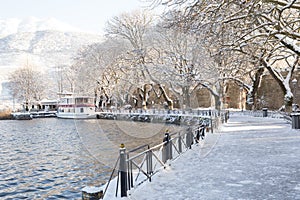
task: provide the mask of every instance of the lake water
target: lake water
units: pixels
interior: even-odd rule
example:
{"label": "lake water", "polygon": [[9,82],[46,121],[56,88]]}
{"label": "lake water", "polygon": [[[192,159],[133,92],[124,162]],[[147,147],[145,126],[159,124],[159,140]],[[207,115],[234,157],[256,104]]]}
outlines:
{"label": "lake water", "polygon": [[[105,120],[68,120],[53,118],[46,119],[37,119],[21,121],[15,120],[0,121],[0,199],[81,199],[81,189],[86,185],[100,186],[107,182],[118,156],[119,147],[120,143],[124,143],[128,149],[147,143],[158,143],[162,141],[163,135],[166,125],[162,124],[158,124]],[[179,128],[173,126],[168,128],[174,131]]]}

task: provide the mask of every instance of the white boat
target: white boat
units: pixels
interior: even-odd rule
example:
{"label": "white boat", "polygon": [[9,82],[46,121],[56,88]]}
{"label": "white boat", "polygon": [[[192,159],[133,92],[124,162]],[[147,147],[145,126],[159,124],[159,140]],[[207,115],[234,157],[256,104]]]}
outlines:
{"label": "white boat", "polygon": [[32,117],[31,113],[27,112],[14,112],[16,113],[12,113],[13,119],[20,120],[31,120],[32,118]]}
{"label": "white boat", "polygon": [[36,103],[32,104],[31,108],[29,112],[30,112],[33,118],[43,118],[56,117],[58,102],[58,100],[52,100],[44,99],[38,102],[34,102]]}
{"label": "white boat", "polygon": [[33,118],[47,118],[56,117],[57,112],[55,111],[37,111],[35,112],[30,112],[30,114],[31,114]]}
{"label": "white boat", "polygon": [[81,119],[96,118],[96,113],[95,109],[94,98],[93,97],[81,96],[76,96],[70,95],[72,96],[65,96],[61,98],[59,103],[58,105],[57,114],[56,114],[58,118],[75,119]]}

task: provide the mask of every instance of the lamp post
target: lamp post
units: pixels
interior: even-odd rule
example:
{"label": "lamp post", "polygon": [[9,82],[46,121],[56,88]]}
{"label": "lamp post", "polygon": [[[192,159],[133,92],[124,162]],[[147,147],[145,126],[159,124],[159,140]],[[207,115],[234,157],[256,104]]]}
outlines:
{"label": "lamp post", "polygon": [[294,94],[293,103],[293,110],[295,111],[297,109],[296,96],[296,92],[297,80],[295,77],[292,81],[293,87],[293,96]]}

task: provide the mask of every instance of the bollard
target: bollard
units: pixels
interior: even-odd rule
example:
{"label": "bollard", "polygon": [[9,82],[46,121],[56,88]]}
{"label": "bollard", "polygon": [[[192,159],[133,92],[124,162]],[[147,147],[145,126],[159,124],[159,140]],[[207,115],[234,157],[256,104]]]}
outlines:
{"label": "bollard", "polygon": [[268,109],[266,108],[264,108],[262,109],[263,113],[263,117],[267,117],[268,115]]}
{"label": "bollard", "polygon": [[122,144],[121,143],[119,152],[120,154],[119,171],[121,187],[121,197],[127,197],[127,172],[126,155],[126,149],[124,144]]}
{"label": "bollard", "polygon": [[229,118],[229,111],[226,111],[225,114],[225,123],[227,123]]}
{"label": "bollard", "polygon": [[90,186],[87,186],[82,189],[82,200],[98,200],[103,198],[103,190],[100,189],[102,188]]}
{"label": "bollard", "polygon": [[291,113],[292,121],[292,129],[300,129],[300,113]]}

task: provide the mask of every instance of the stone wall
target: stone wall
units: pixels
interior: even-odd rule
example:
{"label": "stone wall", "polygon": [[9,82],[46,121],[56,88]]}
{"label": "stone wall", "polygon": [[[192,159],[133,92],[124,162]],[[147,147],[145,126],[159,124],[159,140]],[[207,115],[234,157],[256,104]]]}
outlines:
{"label": "stone wall", "polygon": [[191,100],[191,107],[194,108],[206,108],[211,107],[213,98],[210,93],[206,88],[203,88],[198,90],[192,95]]}
{"label": "stone wall", "polygon": [[[275,81],[271,75],[263,75],[261,83],[257,95],[258,104],[257,105],[257,109],[261,109],[265,107],[269,108],[271,110],[277,110],[281,108],[284,104],[284,95],[280,88],[279,84]],[[246,98],[247,94],[245,90],[241,90],[241,86],[237,84],[230,80],[227,84],[227,88],[224,97],[222,98],[223,104],[223,108],[227,108],[244,109],[246,108]],[[213,97],[210,94],[207,89],[200,89],[197,93],[197,98],[196,100],[199,107],[210,107],[210,103]],[[294,87],[292,83],[290,83],[290,88],[294,95],[294,102],[300,105],[300,86],[299,88],[300,80],[300,72],[295,72],[292,79],[296,78],[298,81],[296,86]]]}
{"label": "stone wall", "polygon": [[258,108],[256,109],[261,109],[264,107],[266,107],[271,110],[278,110],[284,103],[284,95],[280,88],[280,87],[276,81],[269,75],[265,75],[262,79],[261,84],[258,90],[258,94],[257,103]]}
{"label": "stone wall", "polygon": [[[284,95],[279,86],[272,76],[268,75],[263,75],[261,83],[257,95],[257,109],[261,109],[265,107],[269,108],[271,110],[277,110],[284,105]],[[245,109],[246,107],[247,95],[246,90],[242,89],[240,85],[237,84],[233,81],[228,81],[224,96],[221,100],[223,104],[223,108]],[[191,108],[203,108],[214,107],[214,97],[210,93],[208,89],[204,88],[200,88],[193,93],[190,98],[191,100]],[[154,93],[151,93],[149,100],[150,105],[147,105],[148,108],[152,108],[161,109],[165,108],[163,102],[165,101],[163,97],[158,98]],[[295,102],[300,104],[300,93],[299,88],[300,78],[300,74],[297,70],[292,79],[297,78],[295,79],[299,80],[297,86],[294,88],[290,82],[290,85],[292,92],[296,91],[294,95],[295,95]],[[171,91],[167,90],[167,92],[174,102],[174,108],[185,108]],[[141,106],[141,100],[140,98],[137,107],[140,108]],[[154,90],[159,91],[156,85]],[[137,98],[139,96],[136,94]]]}

